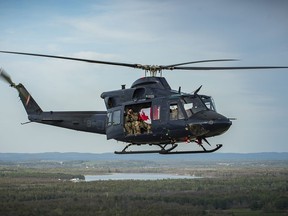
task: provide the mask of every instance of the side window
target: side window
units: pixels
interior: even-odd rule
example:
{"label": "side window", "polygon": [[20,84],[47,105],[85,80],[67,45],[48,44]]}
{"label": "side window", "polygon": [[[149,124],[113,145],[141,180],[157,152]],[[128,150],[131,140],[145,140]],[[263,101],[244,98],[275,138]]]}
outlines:
{"label": "side window", "polygon": [[117,110],[113,112],[113,125],[117,125],[120,124],[120,110]]}
{"label": "side window", "polygon": [[107,119],[108,117],[107,126],[116,125],[120,124],[121,112],[120,110],[115,110],[117,111],[109,112],[107,114]]}
{"label": "side window", "polygon": [[153,120],[159,120],[160,118],[160,106],[156,105],[154,105],[153,108],[152,112],[153,110]]}

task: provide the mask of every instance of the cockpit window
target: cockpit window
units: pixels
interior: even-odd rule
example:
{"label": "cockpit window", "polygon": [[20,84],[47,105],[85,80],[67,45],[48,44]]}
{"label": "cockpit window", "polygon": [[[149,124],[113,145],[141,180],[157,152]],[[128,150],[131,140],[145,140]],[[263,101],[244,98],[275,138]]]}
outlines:
{"label": "cockpit window", "polygon": [[192,114],[194,114],[203,110],[207,110],[207,108],[201,99],[197,96],[186,96],[188,97],[184,97],[182,101],[183,105],[184,108],[188,117],[192,116]]}
{"label": "cockpit window", "polygon": [[178,107],[178,103],[171,103],[170,106],[170,120],[173,120],[184,119],[184,116],[182,111],[180,107]]}

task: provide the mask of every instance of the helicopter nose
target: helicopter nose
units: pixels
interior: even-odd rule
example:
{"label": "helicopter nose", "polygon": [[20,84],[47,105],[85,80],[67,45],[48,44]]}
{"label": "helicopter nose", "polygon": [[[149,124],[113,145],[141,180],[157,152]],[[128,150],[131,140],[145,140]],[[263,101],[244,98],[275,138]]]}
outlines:
{"label": "helicopter nose", "polygon": [[209,124],[207,127],[209,131],[207,135],[208,136],[214,136],[222,134],[228,130],[232,124],[232,121],[226,117],[222,115],[219,114],[219,117],[216,119],[208,121],[208,125]]}
{"label": "helicopter nose", "polygon": [[[200,113],[197,113],[194,117],[194,122],[197,118],[198,122],[198,127],[201,125],[201,128],[202,136],[208,137],[215,136],[222,134],[228,130],[232,124],[231,120],[224,116],[211,110]],[[192,125],[194,126],[190,126],[190,129],[194,129],[196,125]],[[199,127],[198,129],[197,127],[197,132],[199,131]],[[191,131],[194,132],[194,131],[195,130]]]}

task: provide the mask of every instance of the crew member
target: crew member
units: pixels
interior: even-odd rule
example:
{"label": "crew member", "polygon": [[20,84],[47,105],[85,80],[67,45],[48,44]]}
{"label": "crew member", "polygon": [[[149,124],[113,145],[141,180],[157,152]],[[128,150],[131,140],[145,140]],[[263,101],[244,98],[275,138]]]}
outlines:
{"label": "crew member", "polygon": [[132,119],[132,127],[134,135],[138,135],[141,134],[140,125],[139,116],[138,112],[133,112],[133,110],[131,115]]}
{"label": "crew member", "polygon": [[133,113],[132,109],[128,109],[126,110],[125,123],[125,129],[127,133],[127,135],[132,135],[133,133],[133,129],[132,125],[133,121],[132,114]]}

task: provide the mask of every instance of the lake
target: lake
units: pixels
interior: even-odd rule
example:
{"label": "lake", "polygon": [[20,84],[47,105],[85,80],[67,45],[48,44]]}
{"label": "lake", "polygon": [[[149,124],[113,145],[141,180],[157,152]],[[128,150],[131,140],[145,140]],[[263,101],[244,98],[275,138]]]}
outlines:
{"label": "lake", "polygon": [[154,180],[173,179],[197,179],[202,177],[191,176],[189,175],[165,174],[163,173],[109,173],[111,174],[97,175],[85,175],[85,180],[86,182],[104,180],[104,181],[107,180]]}

